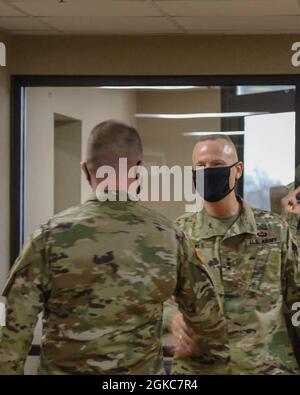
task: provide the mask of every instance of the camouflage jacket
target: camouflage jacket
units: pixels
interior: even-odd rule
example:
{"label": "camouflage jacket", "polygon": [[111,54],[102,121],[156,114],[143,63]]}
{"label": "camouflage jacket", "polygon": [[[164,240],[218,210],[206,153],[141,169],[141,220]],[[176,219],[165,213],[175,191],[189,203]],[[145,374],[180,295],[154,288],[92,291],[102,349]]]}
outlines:
{"label": "camouflage jacket", "polygon": [[[162,368],[161,328],[162,324],[163,302],[174,295],[187,322],[200,336],[220,349],[226,349],[225,319],[221,312],[220,304],[207,271],[196,258],[184,235],[168,220],[137,202],[99,202],[94,195],[85,203],[56,215],[38,230],[27,243],[12,269],[3,293],[6,298],[7,316],[6,325],[0,334],[0,374],[22,374],[24,363],[29,351],[38,314],[43,312],[43,330],[40,369],[40,374],[157,374]],[[194,360],[184,360],[182,366],[185,371],[197,374],[201,364],[212,361],[210,355],[199,356],[196,365]],[[215,362],[225,369],[227,359],[222,357]]]}
{"label": "camouflage jacket", "polygon": [[[291,230],[292,234],[297,242],[297,243],[300,249],[300,226],[299,221],[300,223],[300,219],[297,215],[290,213],[286,213],[283,209],[282,216],[285,218],[289,225]],[[294,183],[290,183],[292,184],[287,185],[287,187],[290,193],[294,188]]]}
{"label": "camouflage jacket", "polygon": [[[241,214],[229,228],[225,228],[219,220],[210,216],[203,210],[197,213],[183,215],[176,221],[179,226],[193,242],[207,266],[220,296],[223,300],[224,312],[227,319],[230,353],[230,370],[232,374],[299,374],[300,370],[295,358],[287,328],[291,326],[292,307],[295,302],[300,302],[300,268],[298,250],[293,239],[290,234],[287,223],[275,214],[257,209],[252,209],[249,205],[242,201],[242,207]],[[300,327],[294,328],[299,340],[300,336]]]}

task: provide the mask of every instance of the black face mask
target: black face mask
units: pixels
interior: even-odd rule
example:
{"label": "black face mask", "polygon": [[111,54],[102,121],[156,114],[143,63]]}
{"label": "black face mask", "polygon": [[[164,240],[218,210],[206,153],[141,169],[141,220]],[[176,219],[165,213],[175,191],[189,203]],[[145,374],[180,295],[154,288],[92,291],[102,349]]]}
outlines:
{"label": "black face mask", "polygon": [[[205,201],[212,202],[216,202],[221,200],[227,196],[236,186],[230,189],[229,184],[229,180],[231,168],[239,162],[232,164],[234,165],[223,167],[212,167],[199,170],[193,170],[193,182],[196,189],[196,182],[197,172],[204,172],[204,195],[203,197]],[[201,195],[200,191],[198,191],[200,194]]]}

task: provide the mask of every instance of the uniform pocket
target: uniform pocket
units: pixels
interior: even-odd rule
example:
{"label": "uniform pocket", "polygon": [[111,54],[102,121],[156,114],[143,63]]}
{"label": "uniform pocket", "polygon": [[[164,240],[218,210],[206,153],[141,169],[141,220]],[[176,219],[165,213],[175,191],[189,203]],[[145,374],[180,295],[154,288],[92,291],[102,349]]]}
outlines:
{"label": "uniform pocket", "polygon": [[248,291],[252,296],[256,295],[259,296],[265,300],[269,300],[275,303],[282,292],[281,287],[281,271],[282,263],[280,243],[270,243],[270,244],[263,246],[259,249],[255,255],[255,259],[252,273],[249,284]]}

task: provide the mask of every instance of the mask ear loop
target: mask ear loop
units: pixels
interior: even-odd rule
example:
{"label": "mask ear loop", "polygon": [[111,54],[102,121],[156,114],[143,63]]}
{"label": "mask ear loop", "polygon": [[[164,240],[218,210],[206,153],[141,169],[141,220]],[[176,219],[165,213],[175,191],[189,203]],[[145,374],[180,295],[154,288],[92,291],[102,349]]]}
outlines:
{"label": "mask ear loop", "polygon": [[237,164],[238,163],[240,162],[238,161],[236,162],[230,166],[229,167],[231,168]]}
{"label": "mask ear loop", "polygon": [[[232,189],[230,189],[230,192],[228,194],[230,193],[236,188],[238,180],[235,180],[235,183]],[[238,161],[236,162],[230,166],[229,167],[230,169],[236,165],[236,164],[240,162]]]}

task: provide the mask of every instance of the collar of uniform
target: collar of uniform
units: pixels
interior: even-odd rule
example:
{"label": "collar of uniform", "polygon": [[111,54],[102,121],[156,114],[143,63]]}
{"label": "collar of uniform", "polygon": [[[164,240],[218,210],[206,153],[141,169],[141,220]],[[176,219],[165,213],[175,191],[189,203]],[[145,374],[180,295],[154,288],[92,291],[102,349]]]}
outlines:
{"label": "collar of uniform", "polygon": [[239,216],[232,226],[229,228],[224,236],[224,240],[228,238],[242,234],[251,234],[256,236],[257,234],[257,227],[255,217],[252,209],[251,206],[246,203],[242,198],[238,197],[238,199],[241,204],[241,212]]}
{"label": "collar of uniform", "polygon": [[224,236],[223,238],[224,240],[231,237],[242,234],[250,234],[257,235],[257,228],[255,219],[254,214],[252,209],[242,198],[238,197],[238,199],[241,204],[241,212],[239,216],[232,226],[228,229],[223,223],[216,218],[209,216],[205,209],[197,213],[198,218],[197,222],[200,239],[204,239],[217,236]]}
{"label": "collar of uniform", "polygon": [[112,202],[117,202],[121,201],[122,202],[128,202],[126,201],[134,202],[138,200],[126,191],[110,191],[108,192],[92,192],[87,201],[92,201],[107,202],[105,201]]}

